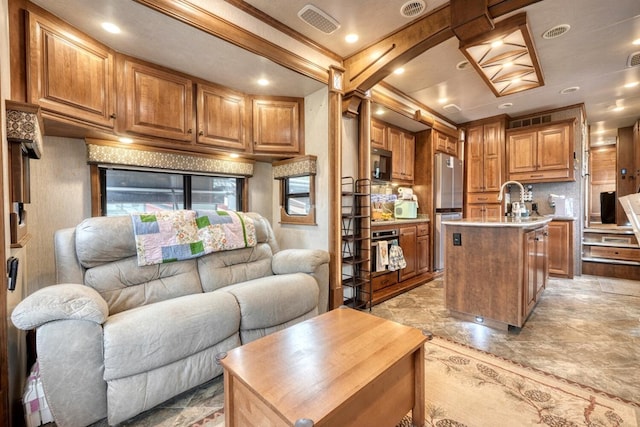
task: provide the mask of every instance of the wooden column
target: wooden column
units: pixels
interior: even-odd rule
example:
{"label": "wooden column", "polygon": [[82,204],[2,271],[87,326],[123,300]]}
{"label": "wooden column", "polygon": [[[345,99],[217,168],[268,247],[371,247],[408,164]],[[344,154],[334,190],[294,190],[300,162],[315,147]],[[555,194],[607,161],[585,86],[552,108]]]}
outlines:
{"label": "wooden column", "polygon": [[329,73],[329,99],[328,136],[329,194],[329,241],[330,263],[330,278],[329,309],[334,309],[343,304],[343,290],[341,284],[341,249],[341,187],[342,165],[342,103],[344,70],[337,67],[331,67]]}

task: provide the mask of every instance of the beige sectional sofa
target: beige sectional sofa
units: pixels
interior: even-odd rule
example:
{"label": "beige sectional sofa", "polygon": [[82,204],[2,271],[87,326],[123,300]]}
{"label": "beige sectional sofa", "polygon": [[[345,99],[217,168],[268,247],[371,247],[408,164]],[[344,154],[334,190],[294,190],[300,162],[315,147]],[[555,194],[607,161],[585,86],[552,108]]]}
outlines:
{"label": "beige sectional sofa", "polygon": [[141,267],[137,264],[135,240],[130,216],[88,218],[75,228],[60,230],[55,235],[55,246],[57,283],[35,292],[18,305],[12,314],[12,322],[21,329],[36,329],[37,353],[45,395],[57,425],[61,427],[87,425],[106,417],[110,426],[122,422],[182,392],[220,375],[223,371],[214,358],[220,353],[314,316],[327,310],[329,289],[329,254],[321,250],[280,250],[268,221],[258,214],[248,213],[255,225],[257,245],[253,247],[217,252],[193,259]]}

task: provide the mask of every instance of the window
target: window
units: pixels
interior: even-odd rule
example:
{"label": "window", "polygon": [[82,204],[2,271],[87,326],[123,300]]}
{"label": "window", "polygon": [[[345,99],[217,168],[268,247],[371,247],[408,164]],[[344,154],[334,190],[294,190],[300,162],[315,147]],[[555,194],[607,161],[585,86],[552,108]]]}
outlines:
{"label": "window", "polygon": [[209,210],[222,209],[239,210],[243,209],[242,199],[244,179],[232,177],[196,175],[180,173],[100,168],[101,198],[102,214],[108,216],[128,214],[132,212],[146,212],[162,210],[192,209]]}
{"label": "window", "polygon": [[315,192],[316,156],[302,156],[273,163],[274,178],[280,180],[281,203],[281,223],[300,224],[315,224]]}

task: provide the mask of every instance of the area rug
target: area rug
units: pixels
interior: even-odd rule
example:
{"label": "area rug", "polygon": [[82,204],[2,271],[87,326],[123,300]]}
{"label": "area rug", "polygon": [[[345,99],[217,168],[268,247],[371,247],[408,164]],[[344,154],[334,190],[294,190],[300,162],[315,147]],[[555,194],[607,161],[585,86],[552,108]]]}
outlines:
{"label": "area rug", "polygon": [[[640,403],[627,401],[605,393],[513,362],[445,339],[436,337],[425,344],[425,373],[426,419],[424,425],[431,427],[493,427],[504,426],[515,427],[538,426],[571,427],[583,426],[596,427],[640,427]],[[224,416],[221,409],[190,426],[194,427],[224,427]],[[412,425],[411,416],[407,415],[398,426],[407,427]]]}
{"label": "area rug", "polygon": [[609,279],[601,277],[598,277],[598,281],[603,292],[624,295],[640,297],[640,281],[620,279]]}
{"label": "area rug", "polygon": [[[511,426],[639,426],[640,403],[626,401],[604,393],[510,361],[491,354],[436,337],[426,344],[425,364],[426,426],[457,426],[480,427]],[[410,425],[410,418],[406,417],[402,425]]]}

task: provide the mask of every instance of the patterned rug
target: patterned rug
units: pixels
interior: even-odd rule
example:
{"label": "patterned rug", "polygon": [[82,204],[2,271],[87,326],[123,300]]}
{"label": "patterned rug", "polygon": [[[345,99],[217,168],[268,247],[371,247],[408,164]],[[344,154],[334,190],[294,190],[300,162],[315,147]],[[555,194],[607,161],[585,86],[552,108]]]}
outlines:
{"label": "patterned rug", "polygon": [[[640,403],[625,401],[605,393],[513,362],[478,350],[436,337],[426,344],[425,363],[426,427],[485,427],[508,426],[518,427],[533,426],[573,427],[581,426],[596,427],[640,427]],[[220,410],[191,425],[193,427],[224,427],[224,414]],[[408,414],[397,427],[412,427],[411,418]]]}

